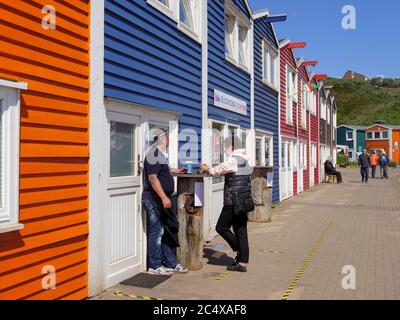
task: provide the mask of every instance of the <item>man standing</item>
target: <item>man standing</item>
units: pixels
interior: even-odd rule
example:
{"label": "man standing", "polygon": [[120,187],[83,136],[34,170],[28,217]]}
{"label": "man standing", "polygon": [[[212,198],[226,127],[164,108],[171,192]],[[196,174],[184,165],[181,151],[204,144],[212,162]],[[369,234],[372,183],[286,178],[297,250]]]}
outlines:
{"label": "man standing", "polygon": [[368,183],[369,175],[369,167],[371,166],[371,162],[369,154],[368,154],[366,149],[364,149],[363,153],[359,156],[358,160],[358,164],[360,168],[362,178],[362,182]]}
{"label": "man standing", "polygon": [[377,152],[373,151],[370,157],[371,165],[371,177],[374,178],[375,178],[376,172],[376,168],[379,163],[379,156],[375,153]]}
{"label": "man standing", "polygon": [[333,164],[333,160],[331,156],[329,156],[324,165],[325,169],[325,172],[329,175],[335,175],[337,179],[337,183],[339,184],[343,182],[341,172],[337,171]]}
{"label": "man standing", "polygon": [[144,190],[142,196],[142,200],[143,206],[147,213],[148,229],[148,240],[149,274],[158,275],[170,275],[174,273],[186,273],[189,271],[177,262],[176,253],[176,248],[177,244],[172,241],[167,232],[169,229],[166,221],[175,214],[168,212],[172,207],[171,196],[174,191],[174,180],[171,173],[182,173],[185,169],[171,169],[168,162],[168,156],[166,151],[169,144],[168,131],[162,131],[160,134],[154,137],[154,142],[147,153],[145,158],[144,167]]}
{"label": "man standing", "polygon": [[388,157],[386,156],[385,151],[382,151],[381,157],[380,157],[379,161],[380,167],[380,171],[381,179],[385,178],[388,179],[388,166],[389,162],[390,162]]}

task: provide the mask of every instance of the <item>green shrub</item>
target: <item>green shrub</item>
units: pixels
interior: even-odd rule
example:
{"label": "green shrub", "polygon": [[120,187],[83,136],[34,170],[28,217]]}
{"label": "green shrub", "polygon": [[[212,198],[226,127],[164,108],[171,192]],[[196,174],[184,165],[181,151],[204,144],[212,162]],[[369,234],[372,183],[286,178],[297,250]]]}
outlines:
{"label": "green shrub", "polygon": [[389,162],[388,166],[392,168],[396,168],[397,167],[397,163],[393,161]]}
{"label": "green shrub", "polygon": [[348,166],[349,164],[347,157],[343,154],[342,153],[338,153],[337,156],[337,164],[340,166]]}

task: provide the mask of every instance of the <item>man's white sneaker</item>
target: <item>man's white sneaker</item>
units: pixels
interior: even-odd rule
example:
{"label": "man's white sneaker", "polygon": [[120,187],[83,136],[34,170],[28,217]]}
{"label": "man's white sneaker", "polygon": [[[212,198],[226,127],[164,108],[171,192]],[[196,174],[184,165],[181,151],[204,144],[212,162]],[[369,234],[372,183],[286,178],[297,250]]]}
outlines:
{"label": "man's white sneaker", "polygon": [[149,267],[148,273],[152,275],[159,275],[170,276],[174,273],[172,272],[167,270],[165,267],[162,266],[156,269],[150,268]]}
{"label": "man's white sneaker", "polygon": [[186,274],[188,273],[188,269],[184,267],[180,264],[179,264],[174,268],[166,268],[167,271],[174,273],[182,274]]}

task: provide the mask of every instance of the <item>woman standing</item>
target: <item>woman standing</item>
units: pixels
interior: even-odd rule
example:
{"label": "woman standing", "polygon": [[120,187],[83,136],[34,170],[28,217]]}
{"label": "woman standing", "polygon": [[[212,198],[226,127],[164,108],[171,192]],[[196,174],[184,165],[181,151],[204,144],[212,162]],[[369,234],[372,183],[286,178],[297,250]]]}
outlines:
{"label": "woman standing", "polygon": [[[206,164],[202,164],[200,167],[202,171],[214,176],[225,176],[224,195],[224,205],[220,216],[216,226],[216,231],[225,239],[232,249],[237,254],[233,265],[226,268],[230,271],[247,272],[247,265],[249,261],[249,249],[247,229],[247,213],[255,208],[254,207],[251,192],[251,174],[252,170],[249,166],[249,159],[245,149],[241,149],[241,140],[236,136],[232,136],[225,139],[225,143],[226,153],[230,155],[226,162],[211,168]],[[230,229],[233,228],[233,233]]]}

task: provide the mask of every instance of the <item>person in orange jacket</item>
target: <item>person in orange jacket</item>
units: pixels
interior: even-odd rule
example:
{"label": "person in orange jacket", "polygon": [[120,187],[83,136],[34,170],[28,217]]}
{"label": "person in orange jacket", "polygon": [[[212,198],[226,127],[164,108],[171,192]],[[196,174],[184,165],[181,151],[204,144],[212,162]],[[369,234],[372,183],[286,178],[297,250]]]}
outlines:
{"label": "person in orange jacket", "polygon": [[372,170],[371,175],[372,178],[375,178],[376,172],[376,168],[379,164],[379,156],[375,153],[377,152],[373,151],[370,157],[371,165]]}

